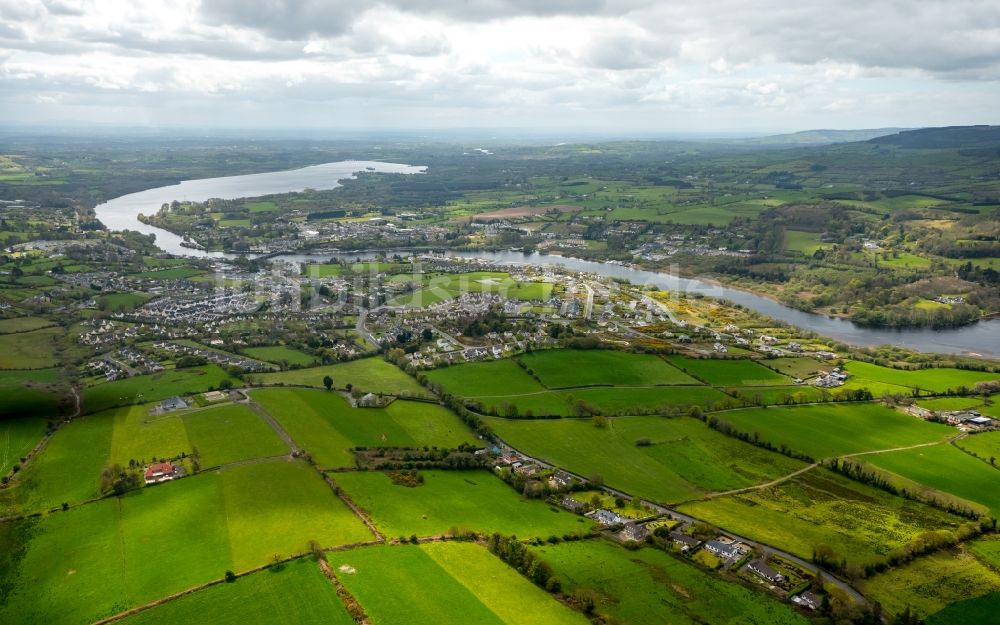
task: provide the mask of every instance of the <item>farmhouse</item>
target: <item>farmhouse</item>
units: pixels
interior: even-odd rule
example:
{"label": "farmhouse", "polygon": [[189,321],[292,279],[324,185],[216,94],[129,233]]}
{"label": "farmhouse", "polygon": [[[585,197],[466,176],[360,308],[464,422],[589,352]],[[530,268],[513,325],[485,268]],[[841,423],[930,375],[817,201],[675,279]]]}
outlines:
{"label": "farmhouse", "polygon": [[731,560],[737,558],[741,553],[739,549],[736,546],[723,543],[717,540],[710,540],[705,543],[705,549],[714,554],[726,560]]}
{"label": "farmhouse", "polygon": [[184,409],[188,407],[188,405],[186,401],[179,397],[174,397],[162,401],[159,406],[161,411],[165,412]]}
{"label": "farmhouse", "polygon": [[792,598],[792,602],[804,607],[806,607],[814,611],[818,609],[822,603],[822,598],[811,591],[807,590]]}
{"label": "farmhouse", "polygon": [[649,534],[648,528],[633,522],[627,522],[620,533],[621,538],[626,541],[631,541],[640,542],[644,541]]}
{"label": "farmhouse", "polygon": [[176,467],[170,463],[154,463],[145,470],[144,477],[146,484],[152,484],[172,480],[177,476],[177,472]]}
{"label": "farmhouse", "polygon": [[562,499],[561,503],[562,507],[569,511],[577,513],[581,513],[586,508],[585,504],[572,497],[567,496]]}
{"label": "farmhouse", "polygon": [[784,576],[775,570],[761,559],[756,559],[747,564],[748,569],[764,579],[774,583],[782,583],[784,580]]}
{"label": "farmhouse", "polygon": [[551,488],[558,490],[570,488],[574,485],[576,481],[574,477],[565,471],[561,470],[556,470],[549,478],[548,483]]}
{"label": "farmhouse", "polygon": [[688,535],[678,531],[670,531],[670,537],[675,544],[680,546],[682,552],[686,552],[691,549],[695,548],[700,545],[700,541]]}
{"label": "farmhouse", "polygon": [[622,524],[627,522],[627,519],[611,511],[603,509],[601,509],[591,512],[586,515],[605,527],[609,527]]}

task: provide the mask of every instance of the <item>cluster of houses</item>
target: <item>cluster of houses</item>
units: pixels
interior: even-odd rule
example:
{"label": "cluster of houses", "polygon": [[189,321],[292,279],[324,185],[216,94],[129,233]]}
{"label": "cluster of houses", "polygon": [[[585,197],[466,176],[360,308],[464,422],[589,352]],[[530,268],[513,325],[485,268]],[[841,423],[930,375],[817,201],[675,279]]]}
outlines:
{"label": "cluster of houses", "polygon": [[815,379],[811,380],[812,385],[822,388],[835,388],[843,385],[850,375],[838,367],[828,372],[820,372]]}
{"label": "cluster of houses", "polygon": [[222,292],[207,296],[190,299],[168,296],[160,298],[146,304],[134,316],[150,322],[160,321],[168,323],[179,323],[206,322],[230,315],[250,313],[257,310],[260,305],[253,294],[241,292]]}
{"label": "cluster of houses", "polygon": [[272,370],[276,366],[248,358],[211,349],[167,341],[157,341],[152,344],[153,348],[175,355],[185,355],[196,356],[204,358],[209,362],[223,366],[234,366],[247,371],[259,372]]}

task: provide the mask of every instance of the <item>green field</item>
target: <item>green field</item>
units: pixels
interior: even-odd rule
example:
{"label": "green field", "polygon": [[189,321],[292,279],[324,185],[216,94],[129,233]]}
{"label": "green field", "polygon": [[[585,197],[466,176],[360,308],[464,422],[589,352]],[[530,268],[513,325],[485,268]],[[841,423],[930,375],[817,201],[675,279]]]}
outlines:
{"label": "green field", "polygon": [[735,387],[727,388],[726,392],[733,394],[741,401],[749,402],[754,405],[786,405],[790,403],[802,403],[822,401],[822,394],[818,388],[806,385],[789,386]]}
{"label": "green field", "polygon": [[304,558],[240,578],[234,583],[216,585],[121,620],[122,625],[153,625],[174,624],[199,625],[353,625],[353,621],[336,594],[335,590],[312,558]]}
{"label": "green field", "polygon": [[435,536],[443,534],[452,528],[466,529],[484,533],[515,534],[522,537],[560,535],[587,531],[593,524],[588,520],[553,507],[541,501],[526,499],[496,476],[486,471],[450,471],[428,470],[421,472],[425,479],[423,485],[412,487],[396,485],[382,472],[358,472],[333,474],[333,478],[358,505],[369,513],[378,528],[389,537],[408,536]]}
{"label": "green field", "polygon": [[13,417],[0,420],[0,475],[6,475],[14,465],[20,463],[20,458],[24,457],[37,445],[44,435],[47,429],[47,424],[45,420],[35,417]]}
{"label": "green field", "polygon": [[0,319],[0,334],[17,333],[28,332],[56,325],[51,321],[40,317],[16,317],[7,319]]}
{"label": "green field", "polygon": [[274,554],[287,556],[308,551],[307,543],[314,539],[327,547],[371,539],[369,532],[333,494],[317,473],[304,463],[278,462],[243,466],[220,473],[208,473],[43,517],[30,532],[30,541],[12,582],[12,591],[5,606],[0,607],[0,621],[24,623],[84,624],[201,583],[220,578],[228,568],[238,572],[269,562]]}
{"label": "green field", "polygon": [[793,378],[798,378],[805,379],[814,374],[824,366],[821,362],[809,357],[782,357],[764,360],[761,364]]}
{"label": "green field", "polygon": [[983,596],[956,602],[931,615],[926,621],[927,625],[967,625],[971,623],[986,623],[995,617],[1000,607],[1000,592],[994,592]]}
{"label": "green field", "polygon": [[657,550],[647,548],[636,551],[628,551],[612,543],[601,540],[588,540],[534,548],[535,552],[553,568],[567,595],[590,590],[596,595],[596,612],[631,625],[694,625],[708,623],[715,625],[754,625],[807,624],[807,620],[786,605],[764,593],[756,592],[735,583],[730,583],[696,566]]}
{"label": "green field", "polygon": [[794,381],[751,360],[743,359],[697,359],[680,356],[669,356],[668,360],[674,365],[683,371],[711,385],[718,386],[752,386],[789,385]]}
{"label": "green field", "polygon": [[58,364],[55,348],[58,340],[64,335],[62,328],[45,328],[43,329],[13,334],[0,334],[0,369],[40,369],[54,366]]}
{"label": "green field", "polygon": [[[732,490],[771,480],[789,474],[805,465],[799,462],[722,435],[695,419],[684,417],[671,418],[653,417],[622,417],[609,419],[608,427],[598,429],[588,420],[513,420],[487,417],[487,424],[504,440],[519,450],[585,476],[599,474],[607,484],[631,494],[664,502],[679,502],[699,497],[705,493]],[[648,437],[650,446],[638,447],[635,442]]]}
{"label": "green field", "polygon": [[131,459],[144,464],[154,458],[173,458],[183,453],[190,453],[192,449],[183,421],[176,413],[155,416],[149,415],[149,406],[140,405],[115,409],[108,412],[92,415],[88,419],[99,419],[110,418],[114,421],[109,462],[126,466]]}
{"label": "green field", "polygon": [[[923,618],[953,603],[1000,591],[1000,573],[982,564],[963,548],[931,554],[862,581],[858,588],[868,597],[879,602],[888,614],[899,613],[908,607]],[[961,623],[985,623],[990,621],[973,619]]]}
{"label": "green field", "polygon": [[431,446],[452,448],[473,441],[473,436],[457,416],[439,405],[420,402],[397,400],[385,408],[354,408],[339,394],[323,391],[304,389],[274,389],[257,389],[251,395],[320,466],[327,468],[352,466],[355,460],[349,450],[355,447],[416,447]]}
{"label": "green field", "polygon": [[541,381],[543,385],[551,389],[594,385],[609,386],[698,385],[698,381],[668,364],[658,356],[647,354],[636,354],[606,350],[546,350],[523,355],[520,359]]}
{"label": "green field", "polygon": [[786,250],[801,252],[803,255],[811,257],[818,249],[829,249],[833,244],[821,242],[821,233],[792,230],[785,230],[784,235],[784,246]]}
{"label": "green field", "polygon": [[[421,274],[415,277],[419,280],[417,289],[392,299],[389,304],[393,306],[421,307],[435,304],[455,298],[464,293],[498,293],[506,299],[545,301],[551,297],[554,283],[536,282],[516,282],[508,273],[496,272],[470,272],[465,273]],[[402,276],[407,281],[412,281],[414,276]]]}
{"label": "green field", "polygon": [[1000,515],[1000,471],[948,444],[867,456],[865,460],[880,468],[933,489],[954,495],[965,500],[978,503],[990,509],[995,517]]}
{"label": "green field", "polygon": [[284,364],[302,366],[309,366],[317,363],[318,359],[314,356],[301,351],[280,345],[275,346],[257,347],[246,348],[242,351],[252,358],[277,364]]}
{"label": "green field", "polygon": [[984,462],[990,463],[991,457],[996,459],[992,464],[996,465],[997,460],[1000,460],[1000,431],[992,431],[988,432],[977,433],[955,441],[955,445],[966,451],[971,453],[976,456]]}
{"label": "green field", "polygon": [[954,428],[921,420],[875,403],[848,403],[783,407],[757,408],[729,411],[716,415],[720,420],[732,424],[736,430],[750,434],[759,433],[760,438],[778,447],[782,445],[817,459],[853,453],[900,447],[942,440],[954,434]]}
{"label": "green field", "polygon": [[27,416],[44,417],[57,417],[59,398],[66,393],[66,388],[61,384],[62,374],[60,369],[53,368],[26,371],[6,370],[0,372],[0,417],[23,417]]}
{"label": "green field", "polygon": [[950,411],[965,410],[981,406],[983,402],[981,398],[973,397],[942,397],[937,398],[922,399],[916,403],[921,407],[935,411]]}
{"label": "green field", "polygon": [[352,384],[354,388],[367,392],[420,397],[427,397],[431,395],[413,379],[397,367],[378,357],[371,357],[332,365],[252,376],[263,385],[295,385],[322,388],[324,377],[328,375],[333,379],[335,388],[342,389],[348,384]]}
{"label": "green field", "polygon": [[443,387],[445,392],[464,397],[523,395],[534,393],[544,393],[547,389],[530,376],[512,358],[503,360],[475,362],[439,368],[425,372],[428,380]]}
{"label": "green field", "polygon": [[902,547],[921,533],[930,530],[955,529],[966,520],[916,502],[910,501],[852,481],[820,467],[779,485],[747,493],[683,505],[680,510],[735,533],[773,545],[778,545],[796,555],[808,559],[818,545],[830,546],[838,559],[845,558],[848,564],[861,565],[882,561],[893,551]]}
{"label": "green field", "polygon": [[587,625],[588,621],[584,616],[567,608],[481,547],[474,544],[449,542],[423,545],[383,546],[329,554],[328,560],[337,577],[364,608],[374,625],[468,625],[503,625],[507,623],[522,625]]}
{"label": "green field", "polygon": [[303,275],[315,278],[321,278],[340,277],[344,272],[344,267],[339,264],[332,264],[311,263],[303,265]]}
{"label": "green field", "polygon": [[102,295],[96,299],[99,310],[113,312],[119,312],[130,311],[141,306],[151,299],[151,296],[145,293],[137,292],[127,292],[125,293],[113,293]]}
{"label": "green field", "polygon": [[228,380],[233,384],[239,383],[216,365],[211,364],[201,366],[167,371],[109,382],[85,388],[82,395],[84,412],[91,413],[114,407],[161,400],[176,396],[217,389],[224,380]]}
{"label": "green field", "polygon": [[850,361],[843,367],[852,377],[852,381],[857,385],[862,386],[867,382],[893,385],[899,387],[896,391],[908,394],[915,388],[936,393],[943,393],[949,390],[956,390],[960,387],[973,388],[977,382],[992,380],[1000,380],[1000,374],[949,368],[933,368],[910,371],[894,369],[858,361]]}
{"label": "green field", "polygon": [[286,454],[290,452],[286,445],[263,419],[246,406],[240,405],[224,405],[216,407],[188,412],[183,417],[183,423],[190,441],[192,450],[198,449],[200,465],[204,468],[213,467],[243,460]]}

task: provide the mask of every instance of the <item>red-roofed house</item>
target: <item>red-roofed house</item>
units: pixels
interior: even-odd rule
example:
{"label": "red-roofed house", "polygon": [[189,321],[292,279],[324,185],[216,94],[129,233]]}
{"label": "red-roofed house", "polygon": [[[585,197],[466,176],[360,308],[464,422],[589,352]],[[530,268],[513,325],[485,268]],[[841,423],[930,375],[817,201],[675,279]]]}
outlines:
{"label": "red-roofed house", "polygon": [[174,479],[176,475],[176,468],[170,463],[154,463],[147,468],[144,475],[146,484],[153,484]]}

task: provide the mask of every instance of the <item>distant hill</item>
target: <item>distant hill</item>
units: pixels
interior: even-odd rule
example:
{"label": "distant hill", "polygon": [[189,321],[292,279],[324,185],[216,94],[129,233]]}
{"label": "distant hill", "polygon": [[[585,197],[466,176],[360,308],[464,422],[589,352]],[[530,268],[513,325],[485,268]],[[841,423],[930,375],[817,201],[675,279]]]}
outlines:
{"label": "distant hill", "polygon": [[869,143],[885,145],[894,145],[902,148],[915,149],[979,148],[985,148],[1000,147],[1000,126],[978,125],[980,126],[961,126],[930,128],[903,131],[893,134],[870,139]]}
{"label": "distant hill", "polygon": [[745,145],[778,146],[804,146],[823,145],[852,142],[861,142],[887,135],[894,135],[906,129],[898,128],[836,130],[822,129],[802,131],[793,133],[740,139],[721,140],[726,143]]}

